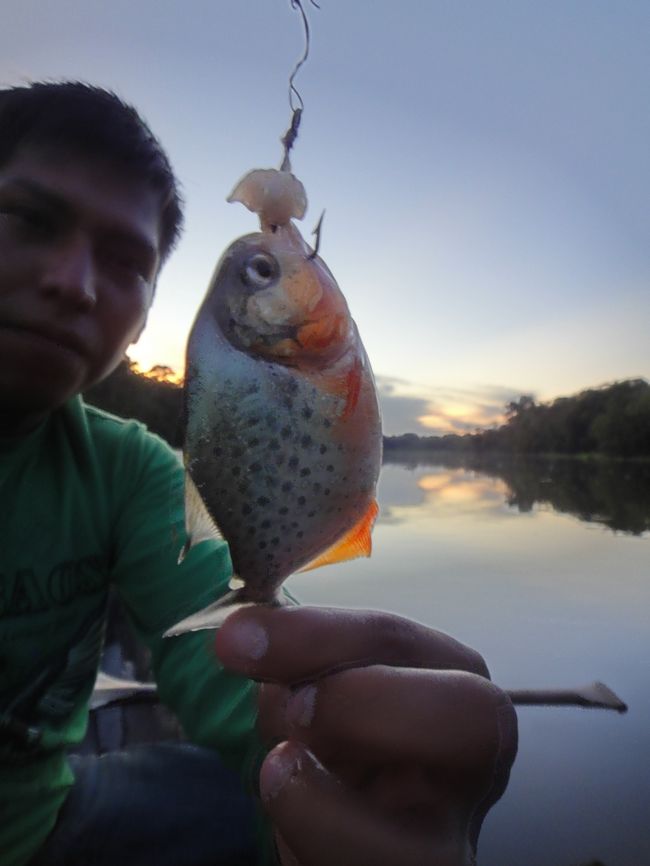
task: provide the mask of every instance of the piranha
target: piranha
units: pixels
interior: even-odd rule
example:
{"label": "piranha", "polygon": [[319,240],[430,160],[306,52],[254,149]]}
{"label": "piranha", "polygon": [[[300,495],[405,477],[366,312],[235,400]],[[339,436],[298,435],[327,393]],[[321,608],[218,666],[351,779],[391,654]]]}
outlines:
{"label": "piranha", "polygon": [[303,239],[292,220],[304,216],[307,202],[303,185],[290,171],[269,169],[252,171],[237,184],[228,201],[239,201],[259,215],[262,231],[236,239],[220,259],[188,340],[185,391],[186,544],[180,558],[194,545],[217,534],[228,541],[233,567],[231,591],[214,604],[172,627],[166,635],[218,626],[237,604],[286,604],[279,587],[294,572],[371,553],[371,529],[377,514],[376,485],[381,463],[382,438],[379,406],[371,367],[343,294],[325,263]]}

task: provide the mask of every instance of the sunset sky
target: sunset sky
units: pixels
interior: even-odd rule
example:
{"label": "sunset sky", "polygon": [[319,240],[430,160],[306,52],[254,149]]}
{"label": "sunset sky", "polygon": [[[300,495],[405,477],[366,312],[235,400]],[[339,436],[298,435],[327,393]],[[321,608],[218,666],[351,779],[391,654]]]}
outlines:
{"label": "sunset sky", "polygon": [[[326,208],[320,252],[336,276],[358,324],[379,382],[386,433],[462,431],[498,421],[504,403],[525,392],[543,400],[617,379],[650,375],[650,4],[645,0],[491,0],[410,0],[321,0],[320,11],[304,0],[312,28],[312,55],[296,80],[306,104],[292,167],[305,184],[311,205],[301,229],[307,237]],[[188,214],[184,239],[162,275],[147,331],[131,354],[143,368],[162,363],[182,370],[185,340],[217,259],[235,237],[256,230],[256,219],[241,206],[224,201],[235,183],[249,168],[280,166],[280,137],[288,125],[287,77],[303,46],[300,18],[288,0],[49,0],[4,0],[0,38],[0,84],[7,85],[41,79],[77,78],[111,88],[139,108],[167,148],[184,188]]]}

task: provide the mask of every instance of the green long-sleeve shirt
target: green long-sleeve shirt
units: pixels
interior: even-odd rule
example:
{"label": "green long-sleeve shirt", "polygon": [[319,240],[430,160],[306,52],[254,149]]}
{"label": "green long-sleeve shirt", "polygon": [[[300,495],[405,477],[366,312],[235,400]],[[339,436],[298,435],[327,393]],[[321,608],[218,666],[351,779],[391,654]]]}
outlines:
{"label": "green long-sleeve shirt", "polygon": [[136,630],[150,649],[161,699],[175,711],[192,741],[217,749],[225,761],[243,770],[258,746],[254,733],[255,684],[222,670],[209,646],[210,633],[200,632],[165,640],[160,635],[173,623],[210,602],[225,591],[231,568],[226,544],[207,542],[194,549],[180,566],[176,563],[183,540],[183,469],[170,448],[135,421],[126,422],[83,404],[79,397],[57,411],[26,438],[0,442],[0,866],[23,866],[40,846],[52,828],[72,781],[64,750],[83,739],[103,638],[108,590],[113,585],[122,597]]}

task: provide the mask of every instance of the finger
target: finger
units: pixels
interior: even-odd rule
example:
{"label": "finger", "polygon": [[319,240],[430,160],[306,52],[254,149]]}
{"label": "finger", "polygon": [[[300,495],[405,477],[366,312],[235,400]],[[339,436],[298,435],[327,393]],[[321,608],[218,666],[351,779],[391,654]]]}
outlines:
{"label": "finger", "polygon": [[297,743],[285,742],[271,752],[262,766],[260,781],[262,799],[282,839],[300,866],[391,866],[420,866],[434,863],[438,866],[459,866],[468,862],[468,848],[465,831],[454,810],[448,811],[439,821],[433,821],[429,832],[408,828],[378,812],[370,810],[360,798],[328,774],[309,752]]}
{"label": "finger", "polygon": [[500,708],[509,706],[509,698],[489,681],[475,675],[456,671],[437,671],[376,666],[337,673],[302,688],[289,698],[284,707],[284,721],[277,715],[272,719],[278,727],[271,734],[300,740],[324,762],[351,759],[367,763],[412,762],[440,768],[449,767],[457,773],[466,770],[474,773],[492,769],[496,755],[501,747]]}
{"label": "finger", "polygon": [[260,686],[258,693],[258,711],[257,724],[258,730],[264,742],[269,743],[278,742],[287,738],[289,734],[289,722],[287,718],[287,706],[294,692],[290,687],[275,684],[265,683]]}
{"label": "finger", "polygon": [[371,664],[383,664],[409,667],[466,670],[489,678],[485,663],[479,654],[447,635],[406,619],[388,613],[312,607],[273,608],[261,606],[253,606],[236,612],[229,617],[216,635],[216,652],[226,667],[255,679],[272,682],[301,683],[334,671]]}

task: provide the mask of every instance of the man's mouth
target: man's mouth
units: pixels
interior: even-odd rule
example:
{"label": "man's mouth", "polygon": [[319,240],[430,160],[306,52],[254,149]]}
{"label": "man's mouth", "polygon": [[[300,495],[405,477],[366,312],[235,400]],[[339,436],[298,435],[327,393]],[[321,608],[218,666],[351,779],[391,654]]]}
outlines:
{"label": "man's mouth", "polygon": [[0,322],[0,330],[6,329],[19,335],[24,335],[26,339],[30,339],[37,343],[41,343],[46,346],[53,346],[59,349],[77,356],[86,357],[88,353],[88,346],[86,341],[74,332],[47,324],[37,323],[8,323]]}

